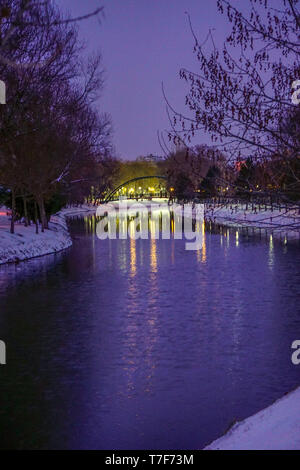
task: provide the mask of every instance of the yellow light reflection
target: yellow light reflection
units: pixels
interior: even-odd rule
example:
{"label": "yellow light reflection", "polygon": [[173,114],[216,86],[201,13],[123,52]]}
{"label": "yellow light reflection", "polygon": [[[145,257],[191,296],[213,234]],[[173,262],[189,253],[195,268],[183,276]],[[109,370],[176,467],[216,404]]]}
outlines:
{"label": "yellow light reflection", "polygon": [[239,244],[239,233],[240,232],[236,231],[236,245],[238,248]]}
{"label": "yellow light reflection", "polygon": [[130,238],[130,265],[131,275],[133,278],[136,274],[136,241],[134,238]]}
{"label": "yellow light reflection", "polygon": [[150,264],[152,271],[156,273],[157,271],[157,251],[156,240],[155,238],[151,238],[150,243],[151,243],[150,252]]}
{"label": "yellow light reflection", "polygon": [[205,263],[207,259],[206,246],[206,241],[205,226],[205,222],[203,221],[201,229],[202,231],[202,235],[203,239],[202,248],[196,251],[197,255],[197,261],[200,262]]}
{"label": "yellow light reflection", "polygon": [[171,222],[171,232],[174,236],[174,231],[175,227],[174,224],[174,220],[172,217]]}

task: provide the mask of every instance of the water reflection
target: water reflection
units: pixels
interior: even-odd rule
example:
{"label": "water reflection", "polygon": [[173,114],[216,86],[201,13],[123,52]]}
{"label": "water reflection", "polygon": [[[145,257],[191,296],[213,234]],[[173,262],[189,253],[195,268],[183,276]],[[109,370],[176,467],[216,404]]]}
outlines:
{"label": "water reflection", "polygon": [[151,238],[150,244],[151,242],[150,260],[151,271],[152,273],[156,273],[157,271],[157,257],[156,244],[156,240],[155,238]]}
{"label": "water reflection", "polygon": [[275,257],[274,252],[274,244],[273,237],[274,236],[270,235],[269,244],[269,259],[268,264],[271,270],[272,269],[273,269]]}
{"label": "water reflection", "polygon": [[239,233],[237,229],[236,234],[236,245],[238,248],[239,244]]}
{"label": "water reflection", "polygon": [[130,255],[131,259],[130,263],[131,267],[131,277],[134,277],[136,274],[136,241],[134,238],[130,238]]}
{"label": "water reflection", "polygon": [[[180,205],[174,209],[166,207],[148,208],[144,207],[142,211],[130,207],[125,210],[117,210],[113,207],[107,208],[106,206],[101,209],[102,215],[94,218],[94,226],[87,217],[84,222],[88,225],[87,233],[95,233],[95,225],[98,225],[97,232],[99,238],[103,239],[107,238],[112,239],[125,239],[129,237],[133,237],[137,239],[160,238],[168,240],[172,238],[175,239],[182,239],[183,235],[188,239],[192,239],[202,232],[202,215],[188,207],[183,210]],[[185,213],[190,215],[184,218]]]}
{"label": "water reflection", "polygon": [[[290,362],[290,346],[300,330],[299,296],[300,292],[300,247],[278,242],[270,237],[249,237],[242,230],[215,226],[209,223],[195,228],[203,234],[203,248],[194,252],[185,250],[185,239],[176,239],[175,218],[170,214],[171,239],[162,239],[163,222],[162,214],[158,214],[157,221],[149,226],[150,239],[134,238],[100,241],[95,235],[98,218],[75,219],[69,222],[74,238],[74,246],[66,252],[13,266],[0,266],[0,336],[8,346],[8,367],[0,368],[0,426],[4,430],[0,442],[2,448],[157,449],[188,449],[199,448],[220,435],[233,420],[249,416],[299,384],[299,370]],[[137,214],[133,213],[116,222],[125,229],[134,230],[134,221],[138,223]],[[155,237],[157,225],[160,237]]]}
{"label": "water reflection", "polygon": [[202,233],[202,245],[201,249],[196,250],[197,258],[198,262],[206,263],[206,237],[205,228],[205,224],[204,220],[201,224],[201,227],[200,224],[198,228],[199,232],[201,229]]}

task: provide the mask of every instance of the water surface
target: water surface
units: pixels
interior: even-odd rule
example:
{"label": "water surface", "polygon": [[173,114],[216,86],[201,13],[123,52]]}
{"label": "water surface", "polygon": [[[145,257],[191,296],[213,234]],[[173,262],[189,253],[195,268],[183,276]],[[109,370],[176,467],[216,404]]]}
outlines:
{"label": "water surface", "polygon": [[74,242],[73,247],[65,252],[14,265],[0,266],[0,337],[7,344],[7,366],[0,366],[0,448],[31,449],[198,449],[222,434],[233,421],[252,415],[300,383],[300,368],[291,364],[291,343],[300,337],[300,245],[285,245],[268,238],[248,238],[234,230],[206,231],[203,250],[185,251],[185,240],[98,240],[94,233],[95,221],[92,217],[70,221]]}

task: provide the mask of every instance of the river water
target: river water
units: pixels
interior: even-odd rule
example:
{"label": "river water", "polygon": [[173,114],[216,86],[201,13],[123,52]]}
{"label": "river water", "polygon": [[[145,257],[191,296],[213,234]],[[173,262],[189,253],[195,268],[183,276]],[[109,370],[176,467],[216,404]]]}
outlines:
{"label": "river water", "polygon": [[300,337],[300,248],[298,244],[284,244],[269,237],[250,237],[234,229],[206,229],[202,250],[186,251],[184,240],[163,239],[137,240],[99,240],[95,234],[95,217],[71,219],[70,228],[75,241],[73,247],[62,253],[28,261],[20,264],[0,266],[0,337],[7,345],[7,365],[0,367],[0,448],[20,449],[198,449],[223,434],[233,421],[243,419],[263,408],[300,383],[300,368],[291,363],[291,343]]}

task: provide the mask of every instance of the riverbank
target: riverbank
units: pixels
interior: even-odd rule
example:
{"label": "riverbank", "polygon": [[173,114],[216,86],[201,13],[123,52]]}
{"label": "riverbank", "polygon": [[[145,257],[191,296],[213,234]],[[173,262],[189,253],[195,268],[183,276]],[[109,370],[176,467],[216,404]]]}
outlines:
{"label": "riverbank", "polygon": [[15,223],[15,234],[10,234],[10,221],[3,207],[0,212],[0,264],[11,263],[22,261],[33,258],[58,252],[70,247],[73,243],[67,227],[66,221],[66,217],[86,214],[95,212],[96,208],[92,206],[84,205],[80,207],[75,207],[65,208],[51,218],[49,225],[49,229],[42,233],[39,226],[39,234],[35,234],[36,228],[34,224],[27,227],[20,223]]}
{"label": "riverbank", "polygon": [[204,450],[300,450],[300,386],[297,389],[287,394],[268,407],[254,415],[234,425],[225,435],[208,445]]}
{"label": "riverbank", "polygon": [[226,226],[241,227],[251,228],[255,231],[263,231],[273,235],[277,239],[300,240],[300,216],[298,208],[286,209],[273,208],[249,204],[237,204],[233,203],[228,205],[220,204],[215,205],[205,204],[205,219],[214,223]]}
{"label": "riverbank", "polygon": [[[258,232],[272,234],[275,238],[285,240],[300,240],[300,217],[299,208],[272,207],[263,205],[246,203],[244,204],[231,202],[231,204],[204,204],[204,216],[206,222],[211,222],[225,226],[238,228],[245,227],[252,230],[256,233]],[[167,204],[168,200],[154,199],[151,201],[137,201],[141,204],[148,206],[159,204]],[[128,208],[137,203],[135,200],[125,200]],[[119,203],[116,201],[111,204],[118,206]]]}
{"label": "riverbank", "polygon": [[[244,227],[254,231],[252,233],[263,233],[273,235],[275,239],[290,240],[300,240],[300,217],[299,208],[281,208],[255,204],[243,204],[239,203],[223,204],[210,204],[204,203],[204,217],[206,222],[212,222],[220,225],[239,228]],[[152,201],[138,201],[144,205],[149,206],[157,204],[167,204],[168,200],[153,199]],[[134,204],[138,203],[134,200],[127,200],[126,203],[129,209]],[[113,205],[118,206],[118,202],[112,202]]]}
{"label": "riverbank", "polygon": [[[92,205],[82,205],[82,206],[65,208],[51,218],[49,229],[36,235],[34,225],[27,227],[20,223],[15,223],[15,234],[10,234],[10,222],[4,207],[0,211],[0,264],[16,262],[61,251],[71,246],[72,242],[66,223],[66,217],[95,213],[98,208]],[[246,227],[272,234],[274,238],[290,240],[300,240],[300,217],[298,209],[289,209],[283,210],[266,208],[257,206],[236,204],[232,203],[231,205],[215,205],[205,204],[205,221],[227,226],[240,227]],[[168,202],[154,199],[150,201],[139,201],[144,205],[159,204]],[[129,207],[138,202],[132,199],[127,201]],[[112,205],[119,205],[115,201]]]}

